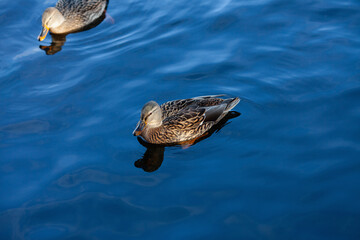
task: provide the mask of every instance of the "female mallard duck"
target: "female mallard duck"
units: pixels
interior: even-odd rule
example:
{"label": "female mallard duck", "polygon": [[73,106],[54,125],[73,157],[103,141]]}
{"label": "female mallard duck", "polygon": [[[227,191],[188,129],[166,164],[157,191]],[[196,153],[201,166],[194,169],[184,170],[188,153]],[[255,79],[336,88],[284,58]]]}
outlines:
{"label": "female mallard duck", "polygon": [[45,10],[42,16],[42,29],[38,39],[40,41],[44,40],[49,30],[53,34],[64,34],[72,32],[79,31],[84,28],[88,25],[92,23],[104,14],[109,0],[58,0],[55,7],[50,7]]}
{"label": "female mallard duck", "polygon": [[224,95],[217,95],[213,96],[204,96],[187,99],[178,100],[166,102],[160,106],[155,102],[151,101],[145,104],[141,111],[141,116],[136,128],[133,133],[136,136],[141,136],[148,142],[154,144],[172,144],[190,141],[202,136],[204,134],[213,126],[219,122],[227,113],[237,105],[240,100],[238,97],[225,99],[219,98]]}

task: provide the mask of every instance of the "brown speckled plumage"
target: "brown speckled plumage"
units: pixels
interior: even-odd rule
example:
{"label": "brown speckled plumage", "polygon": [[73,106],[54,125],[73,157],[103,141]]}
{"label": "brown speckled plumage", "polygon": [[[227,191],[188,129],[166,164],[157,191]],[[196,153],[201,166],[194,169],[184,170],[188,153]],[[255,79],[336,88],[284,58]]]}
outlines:
{"label": "brown speckled plumage", "polygon": [[188,99],[170,101],[165,103],[160,106],[162,117],[160,126],[152,127],[145,126],[139,135],[143,137],[147,142],[157,144],[168,144],[181,142],[190,140],[201,136],[224,117],[233,107],[235,107],[240,100],[239,98],[230,98],[226,99],[218,98],[223,95],[218,95],[214,96],[205,96]]}
{"label": "brown speckled plumage", "polygon": [[64,22],[59,26],[55,28],[50,29],[51,32],[57,34],[61,34],[73,32],[81,30],[103,15],[108,3],[108,0],[59,0],[55,6],[65,18],[65,22]]}

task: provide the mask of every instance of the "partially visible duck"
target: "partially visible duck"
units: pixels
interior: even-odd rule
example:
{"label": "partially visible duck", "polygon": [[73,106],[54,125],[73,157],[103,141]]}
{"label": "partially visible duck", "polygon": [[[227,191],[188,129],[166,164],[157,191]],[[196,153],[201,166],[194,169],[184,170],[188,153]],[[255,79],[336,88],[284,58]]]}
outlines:
{"label": "partially visible duck", "polygon": [[108,4],[108,0],[58,0],[55,7],[50,7],[45,10],[42,16],[42,29],[40,34],[38,37],[38,41],[43,41],[49,31],[54,34],[64,34],[79,31],[95,21],[104,14]]}
{"label": "partially visible duck", "polygon": [[226,114],[238,104],[240,100],[238,97],[225,99],[219,98],[225,95],[215,95],[213,96],[203,96],[186,99],[171,101],[165,103],[160,106],[155,101],[151,101],[145,104],[141,111],[140,121],[138,123],[136,128],[133,133],[136,136],[140,136],[149,143],[156,144],[169,144],[180,143],[190,141],[202,136],[204,134],[220,121]]}

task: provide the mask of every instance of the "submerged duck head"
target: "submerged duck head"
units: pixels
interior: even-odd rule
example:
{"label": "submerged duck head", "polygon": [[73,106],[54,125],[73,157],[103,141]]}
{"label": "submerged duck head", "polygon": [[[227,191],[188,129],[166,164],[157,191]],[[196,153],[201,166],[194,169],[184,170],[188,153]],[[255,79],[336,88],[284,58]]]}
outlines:
{"label": "submerged duck head", "polygon": [[143,132],[145,128],[152,128],[160,126],[162,123],[162,114],[160,106],[154,101],[150,101],[144,105],[141,111],[140,121],[138,123],[133,133],[134,136],[139,136]]}
{"label": "submerged duck head", "polygon": [[55,28],[61,25],[65,20],[64,16],[63,16],[57,8],[53,7],[48,7],[44,12],[42,16],[42,29],[38,37],[39,42],[40,41],[43,41],[45,38],[48,32],[51,28]]}

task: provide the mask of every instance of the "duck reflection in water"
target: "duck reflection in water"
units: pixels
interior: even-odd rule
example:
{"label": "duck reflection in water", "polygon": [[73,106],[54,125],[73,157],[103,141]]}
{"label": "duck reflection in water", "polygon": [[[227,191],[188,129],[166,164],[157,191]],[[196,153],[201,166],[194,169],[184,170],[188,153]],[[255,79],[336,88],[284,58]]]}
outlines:
{"label": "duck reflection in water", "polygon": [[165,147],[173,147],[180,146],[183,148],[187,148],[194,145],[203,140],[209,137],[214,133],[218,132],[226,125],[230,123],[229,120],[237,117],[241,115],[241,113],[234,111],[230,111],[222,120],[215,125],[208,131],[204,134],[196,139],[190,144],[186,142],[182,143],[172,144],[160,145],[156,144],[152,144],[145,141],[140,137],[137,138],[138,142],[142,145],[147,148],[147,149],[142,158],[134,162],[135,167],[140,168],[147,172],[153,172],[160,168],[164,158]]}
{"label": "duck reflection in water", "polygon": [[45,51],[46,55],[52,55],[62,50],[62,47],[66,41],[66,35],[59,35],[51,34],[52,40],[51,45],[49,46],[40,45],[39,48]]}
{"label": "duck reflection in water", "polygon": [[[100,24],[106,17],[106,11],[109,0],[97,0],[93,1],[87,0],[58,0],[58,1],[55,7],[50,7],[45,10],[42,16],[42,29],[38,37],[38,41],[43,41],[49,31],[52,37],[52,42],[50,46],[39,45],[40,49],[44,50],[47,55],[52,55],[62,50],[62,47],[66,41],[67,34],[85,31],[93,28]],[[108,18],[113,21],[111,17]]]}

